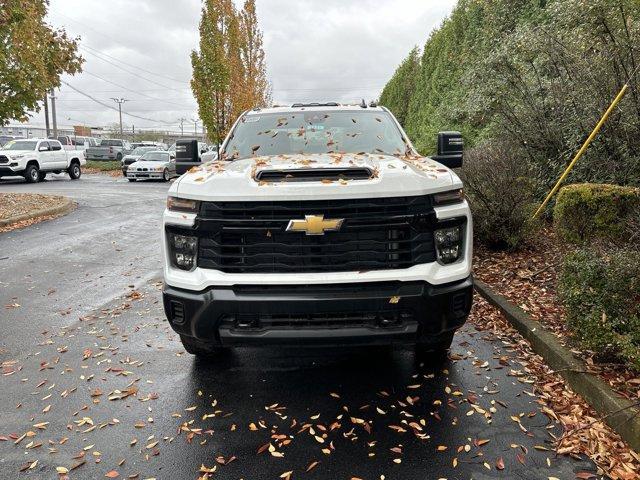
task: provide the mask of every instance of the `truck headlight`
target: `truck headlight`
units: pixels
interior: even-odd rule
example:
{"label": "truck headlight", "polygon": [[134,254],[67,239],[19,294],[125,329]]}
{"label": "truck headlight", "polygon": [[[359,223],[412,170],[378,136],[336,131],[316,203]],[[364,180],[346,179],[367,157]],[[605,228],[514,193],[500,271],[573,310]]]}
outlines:
{"label": "truck headlight", "polygon": [[455,262],[462,257],[463,245],[463,229],[464,225],[458,225],[434,230],[434,237],[438,263],[443,264],[450,264]]}
{"label": "truck headlight", "polygon": [[25,154],[20,154],[16,155],[12,155],[11,158],[15,160],[17,160],[21,159],[25,157]]}
{"label": "truck headlight", "polygon": [[189,271],[194,269],[196,265],[198,246],[198,238],[194,236],[190,236],[181,234],[176,234],[168,232],[169,248],[172,264],[176,267],[180,269]]}
{"label": "truck headlight", "polygon": [[464,201],[464,193],[462,188],[453,190],[437,193],[433,196],[435,206],[441,206],[453,204],[460,203]]}
{"label": "truck headlight", "polygon": [[167,199],[167,209],[170,211],[174,211],[188,213],[197,213],[199,208],[199,202],[195,200],[184,199],[176,197],[170,196]]}

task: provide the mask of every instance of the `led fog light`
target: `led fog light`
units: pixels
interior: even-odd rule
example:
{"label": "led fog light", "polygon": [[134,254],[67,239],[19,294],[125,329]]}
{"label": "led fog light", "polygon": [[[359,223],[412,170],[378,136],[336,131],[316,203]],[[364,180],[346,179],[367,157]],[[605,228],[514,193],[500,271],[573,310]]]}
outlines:
{"label": "led fog light", "polygon": [[463,225],[459,225],[457,226],[435,230],[434,235],[437,257],[438,261],[442,264],[451,264],[461,258],[462,252],[462,231]]}
{"label": "led fog light", "polygon": [[169,233],[171,252],[171,256],[175,267],[185,270],[192,270],[196,264],[198,245],[198,241],[197,237]]}

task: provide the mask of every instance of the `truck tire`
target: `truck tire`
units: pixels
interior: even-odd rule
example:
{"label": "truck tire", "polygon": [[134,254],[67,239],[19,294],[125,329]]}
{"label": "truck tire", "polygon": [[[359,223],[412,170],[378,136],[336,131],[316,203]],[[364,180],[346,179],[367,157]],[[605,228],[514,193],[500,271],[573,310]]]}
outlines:
{"label": "truck tire", "polygon": [[27,183],[37,183],[39,180],[39,170],[38,166],[34,164],[29,164],[26,168],[23,175]]}
{"label": "truck tire", "polygon": [[423,342],[417,343],[415,348],[416,354],[420,357],[425,357],[431,359],[444,359],[448,350],[450,349],[454,336],[454,332],[451,332],[444,335],[433,342]]}
{"label": "truck tire", "polygon": [[180,338],[185,350],[190,354],[194,355],[200,358],[210,358],[219,354],[225,350],[221,348],[213,346],[204,342],[202,342],[192,337],[189,337],[184,335],[180,335]]}
{"label": "truck tire", "polygon": [[69,175],[69,176],[72,180],[76,180],[80,178],[81,176],[81,168],[78,162],[72,162],[72,163],[67,171]]}
{"label": "truck tire", "polygon": [[117,161],[121,161],[123,156],[122,153],[117,153],[116,158]]}
{"label": "truck tire", "polygon": [[165,168],[163,174],[163,180],[164,182],[168,182],[170,178],[168,169]]}

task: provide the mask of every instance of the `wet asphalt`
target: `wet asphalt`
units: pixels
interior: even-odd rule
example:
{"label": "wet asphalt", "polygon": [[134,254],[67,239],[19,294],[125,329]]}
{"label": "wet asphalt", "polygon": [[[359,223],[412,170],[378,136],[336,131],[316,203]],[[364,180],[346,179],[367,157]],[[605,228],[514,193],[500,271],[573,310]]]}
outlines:
{"label": "wet asphalt", "polygon": [[57,479],[56,467],[71,479],[130,478],[197,479],[202,466],[216,471],[209,478],[230,479],[450,479],[573,479],[577,473],[596,470],[588,459],[554,455],[550,441],[563,433],[542,411],[530,383],[510,346],[468,323],[455,338],[450,358],[442,362],[417,357],[410,349],[365,348],[349,349],[237,349],[210,361],[199,361],[185,353],[163,316],[160,293],[160,218],[168,185],[159,183],[131,183],[105,176],[87,175],[77,182],[53,175],[51,180],[35,185],[0,181],[0,191],[26,191],[69,195],[78,202],[78,209],[65,217],[0,235],[0,360],[4,363],[0,380],[0,478]]}

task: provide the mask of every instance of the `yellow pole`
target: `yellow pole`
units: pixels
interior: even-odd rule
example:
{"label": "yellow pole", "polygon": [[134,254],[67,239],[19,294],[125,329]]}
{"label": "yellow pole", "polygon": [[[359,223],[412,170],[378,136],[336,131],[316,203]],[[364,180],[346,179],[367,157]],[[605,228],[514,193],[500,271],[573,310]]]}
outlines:
{"label": "yellow pole", "polygon": [[542,212],[547,204],[558,190],[565,179],[578,161],[585,152],[590,144],[597,135],[604,124],[614,109],[624,96],[628,88],[628,83],[626,83],[611,104],[580,149],[557,182],[533,216],[533,220]]}

